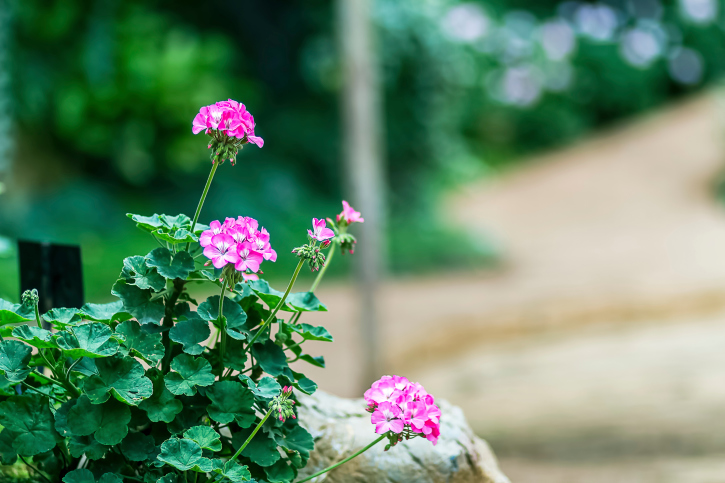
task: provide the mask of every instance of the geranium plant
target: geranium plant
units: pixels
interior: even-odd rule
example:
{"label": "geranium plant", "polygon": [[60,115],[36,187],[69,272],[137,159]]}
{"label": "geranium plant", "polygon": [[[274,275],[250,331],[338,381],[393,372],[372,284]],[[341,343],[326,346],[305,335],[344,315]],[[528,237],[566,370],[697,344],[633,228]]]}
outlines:
{"label": "geranium plant", "polygon": [[[300,259],[285,291],[277,291],[259,277],[262,264],[277,260],[270,233],[253,218],[236,215],[204,225],[197,223],[216,170],[228,159],[234,165],[238,151],[251,142],[262,148],[264,140],[254,135],[255,121],[244,105],[231,100],[203,107],[193,121],[192,131],[210,136],[212,168],[193,218],[183,215],[127,215],[158,244],[147,255],[126,257],[111,292],[118,300],[105,304],[89,303],[80,308],[55,308],[40,315],[37,291],[24,292],[20,305],[0,300],[0,457],[4,466],[22,460],[35,480],[54,483],[181,482],[293,482],[314,448],[313,438],[299,423],[295,414],[295,391],[311,394],[318,386],[289,364],[297,360],[324,368],[324,358],[306,353],[305,341],[333,341],[327,329],[299,322],[304,312],[328,310],[314,293],[336,249],[352,253],[356,239],[346,231],[351,224],[364,220],[346,201],[336,221],[313,218],[305,243],[290,252]],[[387,438],[390,445],[419,435],[437,441],[440,412],[422,387],[403,378],[384,376],[365,395],[379,438],[367,447]],[[292,292],[304,263],[319,273],[309,291]],[[197,302],[188,292],[189,284],[215,285],[218,294]],[[335,468],[339,463],[302,481]]]}

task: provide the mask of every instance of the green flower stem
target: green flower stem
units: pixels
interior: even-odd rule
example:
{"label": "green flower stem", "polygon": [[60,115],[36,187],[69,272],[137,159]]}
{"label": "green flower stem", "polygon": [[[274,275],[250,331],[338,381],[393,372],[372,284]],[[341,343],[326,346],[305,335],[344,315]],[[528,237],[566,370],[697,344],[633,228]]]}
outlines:
{"label": "green flower stem", "polygon": [[264,417],[261,421],[255,428],[244,443],[240,447],[237,451],[230,460],[235,461],[250,442],[256,434],[272,413],[272,409],[269,409]]}
{"label": "green flower stem", "polygon": [[[219,162],[213,162],[213,165],[209,175],[204,189],[199,202],[192,222],[191,229],[191,233],[193,233],[206,197],[208,193],[211,184],[215,173],[219,165]],[[191,242],[187,242],[186,251],[189,251],[190,245]]]}
{"label": "green flower stem", "polygon": [[324,265],[317,276],[312,285],[309,292],[314,292],[324,275],[326,271],[335,252],[337,246],[337,242],[333,240]]}
{"label": "green flower stem", "polygon": [[27,467],[31,468],[35,473],[41,477],[46,481],[49,483],[52,483],[50,479],[43,473],[39,471],[36,467],[32,466],[22,455],[18,455],[19,457]]}
{"label": "green flower stem", "polygon": [[38,309],[38,305],[36,302],[34,305],[34,312],[38,328],[41,328],[42,330],[42,324]]}
{"label": "green flower stem", "polygon": [[344,464],[349,461],[368,450],[381,441],[386,438],[385,433],[378,438],[360,450],[348,457],[335,464],[312,475],[296,483],[303,483],[323,474],[332,470]]}
{"label": "green flower stem", "polygon": [[271,314],[263,324],[251,340],[242,353],[246,353],[251,348],[253,344],[260,335],[273,320],[275,320],[276,314],[284,304],[293,286],[294,285],[305,260],[304,258],[300,258],[300,260],[284,294],[284,295]]}
{"label": "green flower stem", "polygon": [[46,396],[55,401],[61,403],[65,402],[57,398],[48,394],[46,394],[40,391],[36,388],[21,380],[21,384],[26,387],[26,388],[43,396]]}
{"label": "green flower stem", "polygon": [[220,296],[219,307],[219,322],[221,326],[220,333],[221,331],[220,357],[221,355],[222,366],[224,363],[224,359],[227,342],[226,322],[223,318],[223,306],[225,290],[227,286],[227,280],[225,279],[222,284]]}
{"label": "green flower stem", "polygon": [[[163,321],[163,326],[170,330],[174,324],[173,318],[175,305],[184,288],[185,281],[178,278],[173,281],[173,290],[166,299],[165,306],[165,313]],[[164,330],[162,337],[162,342],[164,347],[165,353],[162,363],[161,369],[163,373],[168,372],[170,367],[172,351],[171,350],[171,341],[169,335],[169,330]]]}

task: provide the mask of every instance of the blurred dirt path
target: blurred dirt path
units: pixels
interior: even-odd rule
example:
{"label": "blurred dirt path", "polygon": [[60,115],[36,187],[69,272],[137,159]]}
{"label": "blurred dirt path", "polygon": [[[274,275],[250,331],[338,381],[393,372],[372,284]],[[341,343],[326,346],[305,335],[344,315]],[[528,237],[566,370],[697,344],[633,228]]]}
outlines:
{"label": "blurred dirt path", "polygon": [[[725,212],[714,198],[714,184],[725,163],[725,130],[719,113],[725,109],[717,93],[710,92],[627,124],[563,150],[532,159],[519,168],[496,179],[472,183],[451,196],[442,208],[444,216],[475,232],[493,233],[505,249],[505,261],[499,270],[392,280],[382,288],[384,316],[380,342],[390,371],[407,372],[435,366],[465,350],[476,351],[488,344],[566,327],[580,327],[596,322],[629,324],[637,320],[666,320],[674,317],[707,315],[725,307]],[[338,341],[329,347],[319,343],[318,353],[325,354],[331,368],[314,373],[323,388],[341,395],[358,396],[361,384],[356,364],[358,333],[352,317],[356,304],[349,286],[322,288],[319,296],[332,307],[330,313],[311,316],[306,322],[325,324]]]}

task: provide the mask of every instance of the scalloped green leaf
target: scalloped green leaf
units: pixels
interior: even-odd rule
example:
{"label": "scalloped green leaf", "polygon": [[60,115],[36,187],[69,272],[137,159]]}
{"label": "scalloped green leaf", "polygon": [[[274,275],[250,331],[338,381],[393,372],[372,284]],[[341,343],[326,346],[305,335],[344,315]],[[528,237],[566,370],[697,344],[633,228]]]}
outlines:
{"label": "scalloped green leaf", "polygon": [[169,279],[174,279],[178,278],[185,279],[194,271],[194,261],[190,254],[186,251],[182,251],[174,253],[163,247],[158,247],[150,252],[146,257],[146,264],[151,267],[155,267],[159,274],[163,277]]}
{"label": "scalloped green leaf", "polygon": [[251,474],[247,466],[241,465],[235,461],[229,460],[223,463],[219,460],[215,460],[215,465],[214,472],[228,479],[233,483],[241,483],[247,481],[251,481]]}
{"label": "scalloped green leaf", "polygon": [[213,402],[206,408],[211,419],[220,423],[225,424],[236,420],[239,425],[243,427],[247,427],[253,423],[256,417],[253,409],[254,397],[251,391],[238,382],[234,381],[216,381],[211,388],[206,390],[206,396]]}
{"label": "scalloped green leaf", "polygon": [[153,234],[160,239],[172,243],[182,243],[197,242],[199,238],[184,228],[178,229],[168,229],[163,227],[154,231]]}
{"label": "scalloped green leaf", "polygon": [[253,380],[247,375],[240,375],[239,378],[242,383],[246,385],[248,389],[250,389],[255,397],[268,402],[275,397],[279,396],[282,388],[277,381],[270,377],[265,377],[260,380],[258,384],[255,384]]}
{"label": "scalloped green leaf", "polygon": [[298,292],[294,293],[290,293],[286,301],[287,304],[302,312],[323,311],[328,311],[327,307],[321,302],[313,292]]}
{"label": "scalloped green leaf", "polygon": [[86,303],[81,307],[80,312],[85,319],[101,322],[109,323],[116,320],[121,321],[131,318],[131,314],[124,311],[122,299],[106,304],[100,304]]}
{"label": "scalloped green leaf", "polygon": [[169,331],[169,338],[173,341],[182,344],[184,353],[195,355],[199,355],[204,351],[204,347],[199,344],[208,339],[211,333],[208,322],[200,319],[190,319],[177,322]]}
{"label": "scalloped green leaf", "polygon": [[181,354],[172,359],[171,368],[177,372],[167,373],[164,379],[166,387],[172,394],[192,396],[196,393],[196,386],[208,386],[214,383],[215,377],[211,371],[212,369],[210,363],[202,357],[195,358],[187,354]]}
{"label": "scalloped green leaf", "polygon": [[151,216],[144,216],[135,214],[127,213],[127,217],[131,218],[136,223],[139,228],[145,231],[152,232],[161,226],[165,226],[158,214],[154,214]]}
{"label": "scalloped green leaf", "polygon": [[146,460],[154,454],[155,450],[155,443],[153,437],[140,433],[132,433],[122,440],[121,451],[129,460],[138,462]]}
{"label": "scalloped green leaf", "polygon": [[77,403],[77,399],[72,399],[65,402],[55,411],[54,416],[55,421],[54,426],[59,435],[63,437],[67,437],[71,436],[71,432],[67,425],[67,416],[71,408]]}
{"label": "scalloped green leaf", "polygon": [[67,473],[62,480],[65,483],[96,483],[93,474],[90,470],[83,468],[79,469],[76,469]]}
{"label": "scalloped green leaf", "polygon": [[[259,431],[241,453],[244,456],[248,458],[254,463],[265,468],[271,466],[281,458],[276,443],[268,434],[263,431]],[[251,427],[234,433],[232,440],[232,445],[236,452],[247,439],[253,430]]]}
{"label": "scalloped green leaf", "polygon": [[[266,280],[260,279],[261,280],[249,281],[247,283],[248,285],[261,300],[271,309],[275,308],[279,303],[284,295],[284,293],[272,288]],[[284,305],[279,310],[290,312],[296,312],[298,310],[290,306],[288,300],[286,300]]]}
{"label": "scalloped green leaf", "polygon": [[64,330],[57,333],[54,337],[57,346],[63,351],[66,356],[74,358],[86,357],[95,358],[112,356],[118,351],[119,345],[117,341],[111,338],[112,332],[108,326],[102,323],[92,322],[76,326],[67,326]]}
{"label": "scalloped green leaf", "polygon": [[112,446],[121,442],[128,433],[128,424],[131,420],[131,412],[128,406],[114,399],[109,400],[102,404],[93,404],[87,396],[82,395],[76,404],[69,411],[67,417],[67,427],[74,436],[86,436],[93,435],[98,442],[104,445]]}
{"label": "scalloped green leaf", "polygon": [[301,335],[304,340],[329,341],[330,342],[334,341],[334,340],[330,333],[323,326],[314,326],[304,323],[296,325],[287,325],[291,330]]}
{"label": "scalloped green leaf", "polygon": [[245,345],[242,341],[230,338],[227,342],[227,349],[224,355],[224,366],[239,371],[243,371],[248,357],[246,352],[243,352]]}
{"label": "scalloped green leaf", "polygon": [[155,268],[147,265],[145,257],[139,256],[133,256],[124,259],[121,277],[125,278],[128,283],[135,285],[141,289],[152,289],[156,291],[160,291],[164,289],[167,281],[159,274]]}
{"label": "scalloped green leaf", "polygon": [[94,404],[100,404],[108,400],[111,394],[121,402],[135,406],[152,395],[153,387],[151,380],[144,376],[144,367],[136,360],[130,357],[116,356],[97,360],[96,364],[99,374],[89,377],[83,381],[83,391]]}
{"label": "scalloped green leaf", "polygon": [[152,299],[152,295],[150,290],[143,290],[136,286],[128,284],[124,278],[117,280],[112,289],[112,294],[120,298],[123,303],[123,310],[129,313],[141,324],[147,324],[151,323],[159,325],[164,316],[165,310],[164,304],[162,298]]}
{"label": "scalloped green leaf", "polygon": [[59,436],[54,427],[54,419],[48,405],[48,398],[37,394],[27,394],[22,396],[12,396],[0,403],[0,423],[5,429],[17,434],[11,445],[18,455],[25,456],[32,456],[49,451],[55,447],[56,441]]}
{"label": "scalloped green leaf", "polygon": [[295,478],[295,470],[291,467],[288,464],[283,458],[271,466],[264,469],[267,479],[271,483],[289,483]]}
{"label": "scalloped green leaf", "polygon": [[212,428],[208,426],[194,426],[186,431],[184,434],[184,438],[194,441],[203,449],[207,449],[213,451],[220,451],[222,448],[222,444],[220,440],[220,435]]}
{"label": "scalloped green leaf", "polygon": [[[161,461],[181,471],[186,471],[198,466],[208,466],[211,471],[212,466],[211,461],[202,456],[202,448],[194,441],[187,439],[172,438],[163,442],[161,446],[161,451],[157,458]],[[208,461],[207,464],[204,460]]]}
{"label": "scalloped green leaf", "polygon": [[20,382],[24,380],[31,371],[28,365],[30,363],[32,350],[30,347],[22,342],[14,340],[4,340],[0,342],[0,369],[9,382]]}
{"label": "scalloped green leaf", "polygon": [[252,352],[258,363],[267,374],[276,377],[281,375],[285,375],[290,379],[294,379],[293,373],[289,369],[286,356],[282,348],[277,346],[272,340],[268,339],[263,343],[256,343],[253,345]]}
{"label": "scalloped green leaf", "polygon": [[47,322],[57,327],[63,328],[67,326],[76,326],[83,323],[82,316],[78,308],[54,308],[43,314],[42,318]]}
{"label": "scalloped green leaf", "polygon": [[138,407],[146,412],[150,420],[154,422],[160,422],[171,423],[174,419],[182,410],[183,406],[180,400],[176,399],[172,393],[165,387],[163,375],[158,369],[153,368],[148,371],[147,376],[152,380],[153,386],[153,395],[149,398],[141,402]]}
{"label": "scalloped green leaf", "polygon": [[56,348],[57,344],[52,339],[52,333],[48,330],[33,326],[27,325],[24,325],[13,328],[12,336],[25,342],[28,344],[37,348]]}
{"label": "scalloped green leaf", "polygon": [[[238,340],[247,340],[250,334],[245,327],[248,315],[244,312],[239,304],[225,297],[223,308],[223,314],[226,319],[226,326],[227,334],[232,338]],[[220,297],[216,295],[209,298],[198,307],[197,314],[204,320],[214,322],[218,327]]]}
{"label": "scalloped green leaf", "polygon": [[17,434],[5,428],[0,434],[0,464],[11,466],[17,461],[17,452],[13,449],[12,444],[18,436]]}
{"label": "scalloped green leaf", "polygon": [[92,435],[86,436],[74,436],[69,439],[68,448],[71,456],[79,458],[85,455],[89,460],[96,460],[100,459],[105,455],[109,448],[109,447],[98,442]]}
{"label": "scalloped green leaf", "polygon": [[0,298],[0,326],[8,324],[14,324],[34,320],[34,312],[21,304],[13,304]]}
{"label": "scalloped green leaf", "polygon": [[310,433],[306,429],[299,425],[295,425],[292,429],[288,431],[281,443],[281,445],[291,450],[299,452],[309,458],[310,453],[314,448],[314,439]]}
{"label": "scalloped green leaf", "polygon": [[145,358],[154,363],[158,362],[163,358],[165,351],[162,341],[162,334],[145,332],[139,323],[133,320],[128,320],[119,324],[116,328],[116,333],[122,335],[124,340],[120,344],[129,351],[134,351],[140,354]]}

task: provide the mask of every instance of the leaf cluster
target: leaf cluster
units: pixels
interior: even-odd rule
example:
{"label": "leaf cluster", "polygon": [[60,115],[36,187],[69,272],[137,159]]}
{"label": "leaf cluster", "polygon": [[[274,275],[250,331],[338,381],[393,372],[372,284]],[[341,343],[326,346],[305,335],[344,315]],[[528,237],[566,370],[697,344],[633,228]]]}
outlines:
{"label": "leaf cluster", "polygon": [[[196,483],[256,481],[274,483],[291,482],[305,465],[314,446],[312,436],[294,419],[269,418],[235,461],[231,458],[266,415],[271,402],[286,385],[309,394],[317,389],[315,382],[290,367],[291,362],[301,360],[322,368],[325,360],[305,353],[302,346],[307,340],[333,341],[327,329],[298,322],[303,312],[328,310],[312,292],[291,293],[286,300],[264,280],[238,284],[226,294],[209,297],[200,303],[187,294],[190,282],[221,285],[216,272],[207,270],[195,259],[199,226],[193,230],[188,216],[129,215],[141,229],[150,232],[160,244],[145,256],[126,257],[111,292],[118,300],[107,304],[87,304],[80,308],[56,308],[36,318],[33,308],[0,300],[0,463],[11,466],[20,457],[44,478],[65,483],[116,483],[120,482],[175,483],[193,477]],[[264,324],[279,305],[272,324]],[[196,247],[188,252],[183,244],[190,242]]]}

